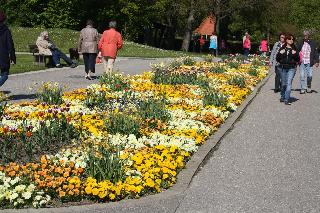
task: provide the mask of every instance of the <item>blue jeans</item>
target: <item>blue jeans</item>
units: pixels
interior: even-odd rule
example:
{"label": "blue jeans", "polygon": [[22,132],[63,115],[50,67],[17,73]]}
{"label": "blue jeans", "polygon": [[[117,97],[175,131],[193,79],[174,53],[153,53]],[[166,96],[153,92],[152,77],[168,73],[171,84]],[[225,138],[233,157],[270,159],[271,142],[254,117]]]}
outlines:
{"label": "blue jeans", "polygon": [[7,71],[3,72],[3,70],[0,74],[0,87],[5,83],[8,78],[9,72]]}
{"label": "blue jeans", "polygon": [[71,65],[73,62],[69,57],[64,54],[64,53],[57,49],[53,49],[55,50],[51,50],[52,54],[52,59],[55,66],[59,64],[60,64],[60,58],[61,58],[67,63],[69,64],[67,65]]}
{"label": "blue jeans", "polygon": [[[301,90],[306,90],[307,86],[306,76],[307,76],[308,82],[308,87],[311,88],[311,80],[309,79],[312,79],[313,67],[310,66],[310,64],[301,64],[300,67],[300,80]],[[310,82],[310,86],[309,84]]]}
{"label": "blue jeans", "polygon": [[245,55],[247,58],[250,53],[250,49],[248,48],[245,48],[243,49],[244,53],[244,57]]}
{"label": "blue jeans", "polygon": [[281,77],[281,99],[282,99],[286,102],[288,102],[290,98],[291,91],[292,85],[292,81],[295,75],[295,68],[288,69],[280,68],[279,66]]}

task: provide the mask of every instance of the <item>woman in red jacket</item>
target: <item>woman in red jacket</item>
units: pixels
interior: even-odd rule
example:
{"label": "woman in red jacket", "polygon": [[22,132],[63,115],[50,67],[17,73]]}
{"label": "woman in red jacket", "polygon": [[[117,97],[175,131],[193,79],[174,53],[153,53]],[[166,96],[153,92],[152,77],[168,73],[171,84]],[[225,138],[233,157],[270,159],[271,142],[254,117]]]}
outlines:
{"label": "woman in red jacket", "polygon": [[116,28],[116,21],[111,21],[109,24],[109,30],[104,31],[99,43],[98,47],[101,52],[102,60],[104,65],[104,69],[107,74],[111,74],[111,73],[113,69],[113,65],[117,55],[117,51],[122,48],[123,43],[121,35],[115,28]]}

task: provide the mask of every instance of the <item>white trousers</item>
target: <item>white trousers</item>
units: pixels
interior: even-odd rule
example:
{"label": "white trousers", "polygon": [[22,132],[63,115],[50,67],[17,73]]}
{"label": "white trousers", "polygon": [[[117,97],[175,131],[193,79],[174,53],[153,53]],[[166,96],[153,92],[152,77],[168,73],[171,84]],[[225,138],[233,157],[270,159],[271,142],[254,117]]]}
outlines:
{"label": "white trousers", "polygon": [[113,70],[114,63],[115,59],[108,57],[102,57],[102,59],[104,66],[104,70],[107,74],[108,72],[110,75]]}

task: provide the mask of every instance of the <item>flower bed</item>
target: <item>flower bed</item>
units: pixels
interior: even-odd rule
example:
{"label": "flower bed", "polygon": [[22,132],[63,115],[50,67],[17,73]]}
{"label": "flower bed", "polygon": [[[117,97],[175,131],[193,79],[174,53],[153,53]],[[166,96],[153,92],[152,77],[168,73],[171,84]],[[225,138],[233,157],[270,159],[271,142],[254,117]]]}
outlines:
{"label": "flower bed", "polygon": [[246,98],[253,90],[255,85],[267,75],[267,67],[256,63],[241,64],[235,57],[225,63],[197,62],[190,58],[181,58],[168,65],[161,64],[153,65],[153,71],[129,77],[118,74],[100,77],[101,84],[93,84],[84,89],[80,89],[62,94],[58,84],[45,83],[38,95],[38,101],[15,104],[0,104],[0,149],[3,154],[0,158],[0,208],[52,207],[62,205],[69,202],[98,202],[115,201],[127,198],[135,198],[152,193],[157,193],[172,186],[177,181],[177,174],[182,170],[189,159],[206,140]]}

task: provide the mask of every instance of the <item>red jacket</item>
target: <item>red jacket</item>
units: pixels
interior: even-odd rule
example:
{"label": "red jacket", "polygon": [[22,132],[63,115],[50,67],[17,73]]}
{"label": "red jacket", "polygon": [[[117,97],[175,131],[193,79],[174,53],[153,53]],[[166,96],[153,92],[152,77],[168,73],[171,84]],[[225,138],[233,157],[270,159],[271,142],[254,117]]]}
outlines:
{"label": "red jacket", "polygon": [[111,29],[104,31],[102,36],[99,42],[98,47],[101,52],[101,55],[105,57],[110,57],[115,59],[117,55],[117,51],[122,48],[123,44],[122,38],[120,33],[115,30],[116,29],[111,28]]}

